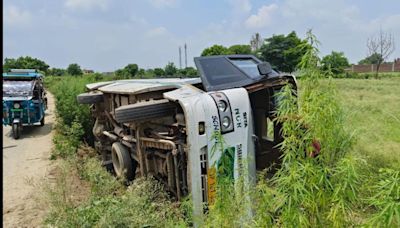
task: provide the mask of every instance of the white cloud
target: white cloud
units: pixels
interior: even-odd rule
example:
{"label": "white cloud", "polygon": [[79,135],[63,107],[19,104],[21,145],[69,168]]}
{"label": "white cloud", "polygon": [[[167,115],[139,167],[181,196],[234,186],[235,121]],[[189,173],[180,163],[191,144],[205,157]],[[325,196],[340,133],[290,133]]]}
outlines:
{"label": "white cloud", "polygon": [[67,8],[74,9],[91,10],[95,8],[98,8],[102,10],[106,10],[108,8],[109,0],[66,0],[65,5]]}
{"label": "white cloud", "polygon": [[233,8],[233,11],[238,14],[247,13],[249,13],[251,11],[252,7],[250,0],[230,0],[230,2]]}
{"label": "white cloud", "polygon": [[18,6],[11,5],[11,6],[4,8],[4,23],[9,26],[11,26],[22,27],[30,24],[31,22],[32,16],[30,12],[26,10],[22,10],[17,7]]}
{"label": "white cloud", "polygon": [[146,34],[147,36],[151,37],[155,37],[167,34],[167,29],[164,27],[157,27],[147,31]]}
{"label": "white cloud", "polygon": [[150,4],[157,8],[160,8],[173,7],[177,6],[179,2],[177,1],[179,0],[149,0]]}
{"label": "white cloud", "polygon": [[258,9],[258,10],[257,14],[254,14],[249,17],[245,22],[245,26],[248,28],[262,28],[270,24],[271,22],[271,16],[278,8],[279,7],[275,4],[270,4],[272,5],[265,5]]}

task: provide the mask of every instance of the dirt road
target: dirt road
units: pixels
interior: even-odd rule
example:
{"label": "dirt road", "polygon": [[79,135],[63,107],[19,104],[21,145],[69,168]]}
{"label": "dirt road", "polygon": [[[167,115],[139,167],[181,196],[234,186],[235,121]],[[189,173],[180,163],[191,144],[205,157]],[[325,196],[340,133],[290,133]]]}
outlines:
{"label": "dirt road", "polygon": [[50,172],[54,166],[49,159],[52,147],[53,127],[55,120],[54,97],[48,93],[48,110],[46,110],[45,125],[42,127],[38,126],[24,127],[20,140],[14,140],[11,135],[11,127],[3,127],[3,223],[4,227],[39,227],[45,214],[45,207],[39,203],[38,196],[40,190],[36,185],[44,179],[49,178]]}

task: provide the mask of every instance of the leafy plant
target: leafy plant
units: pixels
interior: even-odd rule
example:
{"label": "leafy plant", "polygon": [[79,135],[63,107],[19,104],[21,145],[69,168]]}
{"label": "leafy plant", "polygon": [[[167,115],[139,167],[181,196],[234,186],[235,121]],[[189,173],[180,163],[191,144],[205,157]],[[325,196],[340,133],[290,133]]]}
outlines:
{"label": "leafy plant", "polygon": [[[325,85],[319,82],[324,76],[319,67],[320,63],[318,47],[319,43],[311,32],[307,32],[307,42],[300,47],[307,50],[299,64],[303,80],[301,93],[298,103],[290,85],[285,86],[278,96],[280,101],[277,116],[278,121],[282,122],[282,133],[285,139],[280,146],[283,152],[281,168],[272,179],[272,185],[280,197],[281,202],[271,211],[275,218],[275,223],[285,226],[320,226],[329,224],[338,227],[350,224],[350,219],[345,216],[351,209],[352,203],[357,195],[358,190],[357,185],[360,179],[358,172],[352,159],[344,160],[344,158],[351,147],[351,135],[345,131],[343,119],[344,114],[335,96],[335,88],[329,81]],[[347,172],[348,178],[343,182],[336,181],[336,177],[342,175]],[[321,148],[317,157],[313,158],[316,154],[315,141],[320,142]]]}
{"label": "leafy plant", "polygon": [[376,208],[377,212],[368,220],[367,224],[373,227],[398,227],[400,224],[400,171],[386,168],[387,169],[380,169],[378,177],[375,182],[375,185],[372,186],[372,190],[375,194],[371,197],[367,199],[370,205]]}

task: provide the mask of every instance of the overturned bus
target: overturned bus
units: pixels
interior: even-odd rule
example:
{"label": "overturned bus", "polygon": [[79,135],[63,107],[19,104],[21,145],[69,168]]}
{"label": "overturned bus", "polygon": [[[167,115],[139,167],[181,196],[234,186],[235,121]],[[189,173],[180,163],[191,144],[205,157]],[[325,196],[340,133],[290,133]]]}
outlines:
{"label": "overturned bus", "polygon": [[[95,83],[87,85],[88,92],[79,95],[77,99],[80,104],[90,104],[95,123],[93,129],[95,140],[95,147],[101,155],[104,164],[111,164],[117,176],[132,180],[139,176],[151,175],[163,182],[171,194],[179,200],[190,193],[193,201],[195,215],[202,213],[203,206],[214,202],[216,185],[219,174],[218,169],[222,159],[230,160],[229,174],[234,180],[244,175],[244,180],[250,183],[254,183],[256,172],[277,163],[281,154],[276,145],[282,142],[281,125],[274,120],[277,103],[275,94],[288,82],[296,89],[296,81],[294,76],[280,73],[273,70],[269,64],[261,61],[252,55],[225,55],[194,58],[195,62],[201,78],[179,79],[153,79],[121,80]],[[223,143],[224,147],[215,147],[219,143]],[[223,151],[214,148],[224,148]]]}

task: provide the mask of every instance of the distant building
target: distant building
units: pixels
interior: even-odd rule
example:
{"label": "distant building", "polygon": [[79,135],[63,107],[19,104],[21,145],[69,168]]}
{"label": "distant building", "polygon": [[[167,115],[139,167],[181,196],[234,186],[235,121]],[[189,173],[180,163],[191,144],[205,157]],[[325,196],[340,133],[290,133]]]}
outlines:
{"label": "distant building", "polygon": [[95,72],[92,70],[87,69],[83,69],[83,73],[86,74],[90,74]]}

